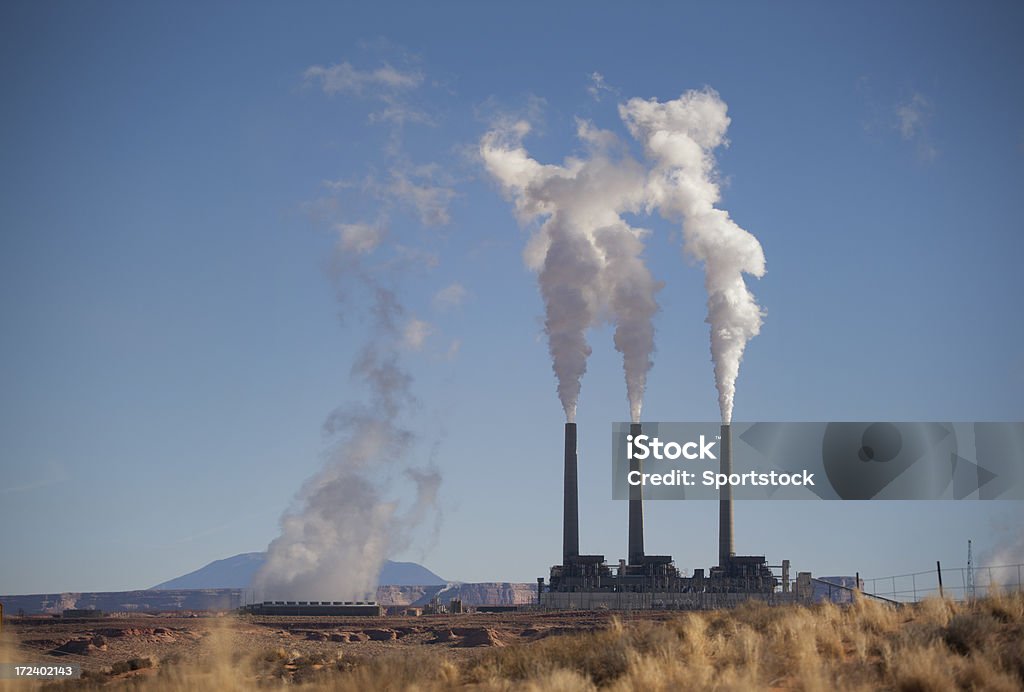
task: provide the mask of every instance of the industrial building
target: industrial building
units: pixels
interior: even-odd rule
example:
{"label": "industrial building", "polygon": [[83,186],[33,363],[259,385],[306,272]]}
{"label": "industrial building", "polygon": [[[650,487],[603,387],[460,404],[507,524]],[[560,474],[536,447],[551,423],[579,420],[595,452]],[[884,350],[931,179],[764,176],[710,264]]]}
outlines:
{"label": "industrial building", "polygon": [[243,607],[242,611],[250,614],[276,616],[364,616],[379,617],[385,615],[385,608],[376,602],[356,601],[265,601]]}
{"label": "industrial building", "polygon": [[[771,602],[810,601],[812,592],[810,573],[800,573],[792,590],[788,559],[779,564],[780,575],[776,575],[763,556],[740,556],[735,554],[732,490],[728,485],[720,489],[719,512],[719,563],[708,570],[696,569],[692,576],[682,576],[670,555],[649,555],[645,552],[642,485],[631,486],[628,504],[628,540],[627,557],[614,566],[607,564],[605,556],[580,554],[579,546],[577,425],[565,423],[563,523],[563,548],[562,563],[551,568],[548,583],[538,577],[538,603],[542,608],[565,609],[608,608],[613,609],[662,608],[696,609],[726,607],[754,598]],[[721,425],[721,473],[730,474],[732,469],[730,425]],[[642,471],[642,462],[634,457],[630,462],[630,471]],[[635,438],[641,434],[641,425],[633,422],[629,431]]]}

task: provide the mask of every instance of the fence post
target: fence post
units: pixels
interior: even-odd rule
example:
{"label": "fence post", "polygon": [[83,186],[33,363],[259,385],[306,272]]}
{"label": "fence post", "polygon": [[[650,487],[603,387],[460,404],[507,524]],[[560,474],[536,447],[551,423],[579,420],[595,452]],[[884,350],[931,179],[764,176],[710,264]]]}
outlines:
{"label": "fence post", "polygon": [[941,568],[940,561],[937,561],[936,564],[937,568],[938,582],[940,598],[944,598],[944,597]]}

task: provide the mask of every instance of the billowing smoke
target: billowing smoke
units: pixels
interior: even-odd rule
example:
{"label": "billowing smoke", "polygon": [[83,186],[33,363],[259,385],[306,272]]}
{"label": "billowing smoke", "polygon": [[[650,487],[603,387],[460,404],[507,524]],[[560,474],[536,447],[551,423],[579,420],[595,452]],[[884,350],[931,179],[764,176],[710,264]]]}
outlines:
{"label": "billowing smoke", "polygon": [[986,588],[1007,591],[1024,591],[1024,533],[1019,530],[1023,518],[1021,510],[1011,511],[994,523],[988,537],[993,546],[990,550],[983,551],[975,575],[975,583]]}
{"label": "billowing smoke", "polygon": [[481,141],[481,154],[487,169],[514,199],[521,223],[544,219],[531,238],[525,253],[525,261],[538,275],[539,287],[545,306],[545,328],[559,395],[568,422],[574,422],[583,377],[591,350],[586,338],[586,330],[607,318],[616,324],[615,347],[622,353],[632,420],[639,420],[654,344],[653,314],[657,309],[654,295],[658,287],[641,259],[643,233],[624,222],[620,214],[641,211],[645,198],[646,171],[623,151],[615,135],[579,121],[577,133],[586,150],[586,158],[569,158],[561,165],[542,165],[530,157],[521,142],[530,126],[522,121],[489,131]]}
{"label": "billowing smoke", "polygon": [[654,349],[654,335],[653,316],[658,308],[654,296],[659,287],[640,257],[644,247],[638,233],[624,225],[620,228],[602,228],[596,234],[596,242],[606,258],[605,279],[608,289],[610,306],[615,324],[614,345],[622,355],[631,419],[639,423],[648,373],[653,364],[651,359]]}
{"label": "billowing smoke", "polygon": [[714,208],[720,197],[713,150],[727,143],[725,135],[729,122],[726,105],[714,90],[688,91],[676,100],[665,102],[635,98],[620,106],[620,114],[633,136],[641,142],[653,167],[648,184],[648,209],[657,208],[668,219],[682,219],[685,251],[704,264],[712,354],[722,422],[729,423],[732,417],[736,378],[747,342],[760,331],[763,313],[745,283],[743,273],[759,277],[765,273],[765,258],[760,244],[754,236],[737,225],[724,210]]}
{"label": "billowing smoke", "polygon": [[[325,467],[306,482],[297,497],[297,508],[281,517],[281,535],[269,545],[266,561],[252,584],[261,597],[274,599],[293,598],[369,599],[375,592],[379,574],[385,558],[407,546],[410,531],[434,505],[441,476],[433,469],[401,468],[414,440],[413,434],[396,423],[414,401],[410,391],[411,377],[399,364],[399,349],[404,337],[399,325],[403,312],[391,291],[373,286],[375,297],[370,337],[352,365],[352,377],[366,387],[369,394],[366,403],[336,410],[325,422],[325,433],[340,438]],[[401,512],[397,501],[385,499],[381,489],[388,473],[398,472],[415,487],[416,500],[407,511]]]}
{"label": "billowing smoke", "polygon": [[[385,109],[370,114],[370,122],[389,124],[390,133],[384,149],[391,181],[382,184],[369,175],[362,182],[351,180],[323,181],[330,195],[308,206],[320,221],[332,221],[338,237],[333,265],[341,299],[347,304],[346,316],[364,317],[358,307],[369,305],[366,339],[350,367],[355,391],[366,391],[363,398],[330,414],[323,430],[334,442],[323,468],[304,483],[291,508],[281,519],[281,534],[268,546],[267,559],[252,583],[260,598],[363,599],[373,596],[384,560],[409,546],[412,531],[428,523],[428,515],[435,512],[441,477],[431,462],[420,468],[410,464],[416,441],[413,433],[398,423],[408,418],[415,402],[411,392],[412,378],[401,362],[402,353],[422,349],[434,331],[433,325],[406,313],[394,292],[388,289],[388,277],[408,274],[415,265],[429,265],[431,254],[395,239],[389,219],[394,211],[413,212],[425,226],[441,226],[449,222],[448,206],[455,196],[440,165],[414,165],[402,151],[401,134],[406,124],[431,120],[417,108],[415,94],[426,80],[418,69],[401,70],[386,62],[376,69],[358,69],[346,61],[329,67],[313,66],[306,71],[304,80],[332,96],[345,95]],[[370,201],[379,203],[379,208],[366,210],[373,222],[338,219],[335,212],[343,207],[347,216]],[[400,501],[401,489],[411,489],[415,498],[405,504]],[[340,195],[351,194],[346,205],[338,204]]]}

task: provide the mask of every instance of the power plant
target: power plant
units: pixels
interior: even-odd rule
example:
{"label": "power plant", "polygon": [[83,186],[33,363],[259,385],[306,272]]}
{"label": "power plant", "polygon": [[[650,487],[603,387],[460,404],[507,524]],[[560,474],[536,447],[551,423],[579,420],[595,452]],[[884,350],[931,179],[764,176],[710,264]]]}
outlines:
{"label": "power plant", "polygon": [[[739,556],[735,554],[732,491],[728,484],[719,491],[719,563],[708,570],[695,569],[692,576],[682,576],[670,555],[648,555],[645,550],[642,485],[630,486],[628,504],[627,558],[619,561],[617,566],[608,566],[604,555],[580,555],[579,541],[577,424],[565,423],[562,563],[551,568],[548,583],[538,577],[538,602],[541,607],[556,609],[714,608],[734,605],[752,598],[777,602],[807,600],[811,595],[811,575],[807,572],[798,574],[794,590],[790,588],[789,561],[785,560],[777,567],[782,571],[777,578],[763,556]],[[731,429],[727,423],[721,426],[720,470],[724,475],[732,471]],[[629,430],[634,439],[641,434],[642,424],[632,423]],[[629,470],[642,472],[642,461],[632,457]]]}

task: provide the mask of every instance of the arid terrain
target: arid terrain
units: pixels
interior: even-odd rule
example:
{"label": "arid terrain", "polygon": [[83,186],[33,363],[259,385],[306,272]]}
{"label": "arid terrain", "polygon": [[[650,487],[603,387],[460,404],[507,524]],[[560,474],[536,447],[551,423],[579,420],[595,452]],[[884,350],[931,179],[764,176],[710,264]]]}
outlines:
{"label": "arid terrain", "polygon": [[608,627],[609,613],[485,613],[410,617],[283,617],[240,615],[137,615],[127,618],[67,619],[44,617],[8,618],[4,630],[15,637],[23,660],[48,664],[77,663],[86,671],[101,672],[120,662],[147,657],[153,661],[192,661],[217,653],[210,644],[213,640],[241,652],[286,650],[303,656],[322,657],[342,653],[367,658],[428,648],[454,656],[473,648],[500,646],[561,634],[593,631]]}
{"label": "arid terrain", "polygon": [[[975,689],[1018,690],[1024,687],[1024,595],[992,597],[971,605],[935,600],[901,608],[861,599],[849,606],[772,607],[751,603],[730,611],[615,614],[605,612],[561,613],[531,612],[371,618],[256,617],[228,615],[204,617],[139,616],[75,621],[46,618],[15,618],[5,621],[0,660],[41,664],[79,663],[86,672],[82,680],[51,685],[59,689],[238,690],[292,686],[329,690],[468,689],[588,690],[593,689],[899,689],[914,690]],[[10,689],[29,689],[31,683],[9,683]]]}

